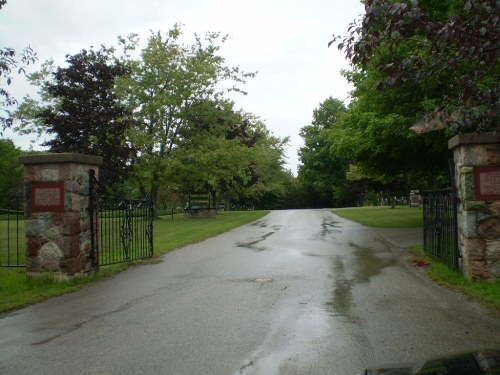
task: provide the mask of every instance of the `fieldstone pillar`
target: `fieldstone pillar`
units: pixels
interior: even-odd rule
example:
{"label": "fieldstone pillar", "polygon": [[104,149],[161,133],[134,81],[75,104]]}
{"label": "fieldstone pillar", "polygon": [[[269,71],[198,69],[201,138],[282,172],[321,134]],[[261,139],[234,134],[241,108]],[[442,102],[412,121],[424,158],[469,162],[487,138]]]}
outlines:
{"label": "fieldstone pillar", "polygon": [[25,214],[26,222],[25,234],[26,238],[26,272],[28,276],[39,276],[48,275],[56,280],[65,280],[86,275],[91,271],[90,220],[88,213],[89,187],[89,170],[94,168],[97,176],[99,167],[102,163],[102,157],[77,154],[63,153],[24,156],[19,159],[24,166]]}
{"label": "fieldstone pillar", "polygon": [[460,134],[449,140],[449,148],[453,151],[455,167],[455,181],[458,199],[458,244],[460,253],[462,257],[461,267],[464,274],[470,279],[494,279],[500,277],[500,134],[483,133],[481,134]]}

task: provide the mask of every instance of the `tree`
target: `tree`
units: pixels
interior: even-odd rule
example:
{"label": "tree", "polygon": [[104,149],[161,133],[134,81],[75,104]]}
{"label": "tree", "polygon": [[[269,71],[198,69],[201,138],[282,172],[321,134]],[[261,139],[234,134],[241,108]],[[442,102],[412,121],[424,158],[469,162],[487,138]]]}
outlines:
{"label": "tree", "polygon": [[301,163],[299,170],[298,177],[308,191],[310,198],[310,204],[315,207],[331,207],[342,203],[335,200],[334,193],[344,182],[345,178],[346,163],[345,159],[334,154],[331,150],[332,140],[330,136],[330,131],[337,125],[339,116],[347,110],[342,101],[330,97],[323,102],[314,110],[312,124],[302,127],[300,134],[304,141],[304,146],[299,149],[299,155]]}
{"label": "tree", "polygon": [[242,190],[249,180],[247,169],[250,152],[247,146],[249,132],[253,131],[242,113],[236,113],[233,109],[234,102],[226,101],[215,102],[208,100],[192,103],[185,125],[181,130],[178,143],[172,155],[173,163],[169,179],[176,181],[181,180],[180,187],[186,191],[207,189],[225,197],[227,202],[241,194]]}
{"label": "tree", "polygon": [[[135,161],[137,182],[143,191],[150,193],[155,202],[160,184],[167,183],[168,171],[171,165],[173,151],[182,139],[183,130],[187,125],[193,105],[205,100],[218,101],[226,90],[219,87],[241,83],[254,74],[241,73],[238,67],[227,67],[223,58],[218,55],[219,43],[226,40],[217,33],[207,33],[204,40],[196,36],[194,44],[186,46],[180,42],[181,32],[180,26],[177,25],[164,36],[160,32],[150,34],[146,48],[142,51],[140,60],[128,60],[132,74],[119,80],[119,92],[121,98],[134,112],[139,124],[130,133],[131,142],[138,151],[138,157]],[[121,40],[127,51],[134,49],[136,45],[134,39]],[[231,90],[239,90],[234,85]]]}
{"label": "tree", "polygon": [[[376,67],[383,75],[378,82],[378,90],[404,85],[408,82],[414,82],[423,87],[431,80],[445,83],[445,88],[440,94],[427,101],[422,125],[414,128],[418,131],[426,131],[450,126],[453,131],[479,131],[499,129],[500,103],[500,87],[498,83],[500,76],[500,3],[495,0],[436,1],[432,0],[414,1],[368,0],[365,7],[366,11],[361,23],[353,23],[349,29],[349,33],[338,45],[339,49],[343,49],[347,57],[356,68],[365,70],[376,59]],[[379,58],[381,51],[390,52],[383,58]],[[330,44],[340,38],[336,37]]]}
{"label": "tree", "polygon": [[212,102],[208,100],[192,104],[187,124],[182,131],[181,139],[173,152],[169,181],[179,181],[178,187],[187,191],[207,189],[217,193],[229,210],[231,203],[249,206],[260,206],[263,197],[270,201],[272,195],[279,195],[284,192],[280,182],[277,178],[283,170],[284,158],[283,146],[287,141],[272,136],[263,123],[249,114],[234,111],[232,102],[226,101]]}
{"label": "tree", "polygon": [[412,184],[419,183],[425,181],[431,184],[440,179],[443,172],[446,173],[448,166],[447,133],[443,130],[420,135],[408,130],[414,122],[413,117],[395,113],[379,113],[380,108],[371,109],[364,107],[365,101],[371,100],[366,97],[361,97],[355,101],[343,117],[340,124],[331,132],[332,142],[332,152],[336,155],[341,156],[358,166],[364,176],[368,176],[386,185],[391,185],[394,180],[404,177]]}
{"label": "tree", "polygon": [[9,196],[21,192],[22,186],[23,168],[18,159],[21,155],[21,151],[17,148],[11,140],[7,139],[0,139],[0,156],[1,154],[0,163],[0,207],[6,207],[8,202]]}
{"label": "tree", "polygon": [[74,55],[66,55],[68,66],[55,68],[48,62],[41,71],[30,75],[31,82],[41,87],[41,95],[44,100],[41,104],[29,99],[22,104],[19,112],[22,117],[33,121],[43,131],[54,136],[44,144],[54,152],[71,152],[103,156],[103,166],[100,173],[100,180],[104,185],[111,186],[127,177],[129,162],[133,151],[126,141],[125,131],[132,126],[131,112],[119,103],[114,93],[115,79],[128,74],[127,68],[111,56],[111,51],[103,47],[99,50],[84,50]]}
{"label": "tree", "polygon": [[[363,185],[372,180],[373,185],[393,192],[401,181],[407,181],[406,185],[411,188],[418,186],[435,186],[441,183],[448,170],[448,160],[447,139],[452,135],[451,124],[435,126],[436,131],[417,135],[414,129],[427,129],[430,124],[431,114],[450,92],[449,87],[454,81],[453,72],[445,66],[434,75],[424,69],[425,74],[414,71],[406,77],[405,65],[401,63],[411,56],[418,56],[425,60],[430,51],[422,41],[429,38],[417,33],[409,35],[386,31],[387,23],[394,21],[391,17],[406,10],[412,10],[419,14],[415,4],[381,0],[367,2],[365,15],[361,25],[353,24],[350,29],[350,35],[339,44],[351,61],[352,71],[343,73],[355,87],[352,93],[353,99],[347,112],[332,132],[332,151],[337,155],[349,159],[363,176]],[[429,18],[436,22],[446,20],[453,9],[453,2],[426,0],[419,6],[428,9]],[[403,23],[411,23],[416,30],[423,25],[413,22],[416,15],[408,14],[406,18],[399,19],[401,28]],[[380,36],[376,42],[371,39],[371,34]],[[383,12],[384,17],[376,12]]]}
{"label": "tree", "polygon": [[284,155],[284,149],[289,141],[288,137],[281,139],[272,135],[265,127],[263,123],[257,123],[258,129],[261,135],[255,144],[252,148],[252,153],[249,165],[250,182],[246,199],[242,201],[249,207],[266,208],[273,208],[274,201],[279,200],[286,195],[285,185],[289,172],[284,169],[285,160]]}
{"label": "tree", "polygon": [[[13,71],[17,71],[18,74],[24,74],[26,66],[35,62],[37,59],[36,53],[29,47],[24,48],[20,53],[16,53],[15,49],[7,47],[4,48],[0,48],[0,136],[3,130],[12,126],[14,120],[12,112],[9,108],[17,105],[17,100],[3,87],[11,85],[13,79],[12,75]],[[7,2],[6,0],[0,0],[0,11]]]}

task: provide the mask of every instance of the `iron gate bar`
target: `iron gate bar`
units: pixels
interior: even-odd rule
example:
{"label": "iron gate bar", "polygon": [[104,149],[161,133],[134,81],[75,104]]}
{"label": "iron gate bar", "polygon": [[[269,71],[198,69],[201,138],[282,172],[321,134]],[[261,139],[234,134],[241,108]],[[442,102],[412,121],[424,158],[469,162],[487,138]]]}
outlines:
{"label": "iron gate bar", "polygon": [[95,176],[95,172],[92,168],[89,171],[89,206],[90,238],[91,248],[90,253],[92,268],[99,269],[99,256],[98,258],[99,251],[97,238],[99,229],[97,225],[98,223],[97,217],[98,213],[97,208],[96,193],[96,187],[94,181],[96,181]]}
{"label": "iron gate bar", "polygon": [[[22,221],[24,222],[24,210],[23,206],[24,200],[22,196],[10,196],[8,200],[9,203],[7,209],[0,209],[0,214],[6,213],[6,249],[2,248],[2,244],[0,244],[0,267],[25,267],[25,262],[21,261],[21,243],[25,243],[24,233],[21,234],[19,229]],[[14,230],[12,228],[11,222],[15,222]],[[13,236],[14,238],[14,244],[11,242]],[[15,250],[11,248],[13,244],[15,246]],[[11,257],[12,255],[15,259],[15,263]],[[15,236],[10,232],[15,231]],[[24,246],[22,250],[24,252]],[[15,252],[15,255],[11,254]]]}
{"label": "iron gate bar", "polygon": [[428,191],[423,192],[424,245],[424,251],[429,255],[457,268],[459,267],[459,260],[457,234],[456,198],[453,189],[449,188],[447,189]]}

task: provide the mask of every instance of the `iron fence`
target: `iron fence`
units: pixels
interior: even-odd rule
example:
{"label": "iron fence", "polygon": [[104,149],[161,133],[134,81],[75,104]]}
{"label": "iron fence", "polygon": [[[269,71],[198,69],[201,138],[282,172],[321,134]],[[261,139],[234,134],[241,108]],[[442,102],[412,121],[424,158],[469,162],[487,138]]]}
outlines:
{"label": "iron fence", "polygon": [[94,267],[102,266],[149,258],[153,256],[153,205],[150,198],[140,200],[124,199],[108,194],[95,178],[93,171],[90,171],[90,196],[89,203],[91,234],[91,254]]}
{"label": "iron fence", "polygon": [[25,267],[25,228],[24,205],[24,198],[20,196],[12,196],[7,198],[5,208],[0,208],[0,267]]}
{"label": "iron fence", "polygon": [[457,231],[457,216],[456,199],[453,189],[449,188],[447,189],[428,191],[424,191],[423,196],[424,242],[424,251],[428,254],[440,260],[457,268],[459,267],[459,261]]}

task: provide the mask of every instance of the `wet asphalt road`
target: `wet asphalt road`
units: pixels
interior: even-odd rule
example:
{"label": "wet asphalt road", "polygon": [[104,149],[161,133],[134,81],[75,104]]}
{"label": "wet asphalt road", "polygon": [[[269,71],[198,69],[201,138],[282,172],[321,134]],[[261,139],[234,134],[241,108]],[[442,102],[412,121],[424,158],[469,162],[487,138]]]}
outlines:
{"label": "wet asphalt road", "polygon": [[[365,368],[389,363],[414,361],[426,357],[500,345],[500,322],[490,317],[487,311],[458,294],[434,285],[407,264],[403,249],[392,244],[419,239],[419,232],[370,229],[339,218],[326,210],[302,210],[298,211],[275,211],[259,221],[198,244],[175,251],[163,257],[160,263],[140,266],[101,281],[76,293],[65,295],[0,317],[0,374],[228,374],[359,374]],[[402,239],[397,233],[410,234]]]}

